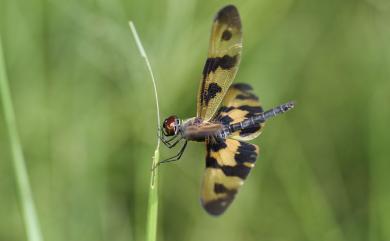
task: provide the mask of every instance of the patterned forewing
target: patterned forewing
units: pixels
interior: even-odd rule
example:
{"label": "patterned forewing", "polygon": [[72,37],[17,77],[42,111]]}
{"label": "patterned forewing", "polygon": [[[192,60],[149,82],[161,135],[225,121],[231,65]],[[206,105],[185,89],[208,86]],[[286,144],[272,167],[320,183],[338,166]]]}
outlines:
{"label": "patterned forewing", "polygon": [[242,36],[240,16],[236,7],[229,5],[220,10],[217,14],[213,22],[209,46],[208,55],[203,71],[202,79],[199,87],[197,103],[197,116],[207,121],[213,117],[235,76],[239,66],[242,46]]}
{"label": "patterned forewing", "polygon": [[211,141],[206,142],[207,151],[206,158],[206,168],[204,173],[201,194],[201,202],[205,210],[212,215],[219,215],[223,213],[233,201],[236,194],[251,170],[253,168],[258,155],[259,150],[257,146],[252,144],[231,139],[226,139],[219,142]]}
{"label": "patterned forewing", "polygon": [[[226,94],[220,107],[218,111],[215,119],[225,125],[229,125],[244,121],[245,120],[259,114],[263,112],[263,110],[260,104],[258,97],[254,94],[251,86],[247,84],[239,83],[231,85],[231,86]],[[255,138],[261,133],[264,123],[256,124],[243,130],[237,131],[232,133],[230,137],[239,140],[243,141],[247,141]]]}

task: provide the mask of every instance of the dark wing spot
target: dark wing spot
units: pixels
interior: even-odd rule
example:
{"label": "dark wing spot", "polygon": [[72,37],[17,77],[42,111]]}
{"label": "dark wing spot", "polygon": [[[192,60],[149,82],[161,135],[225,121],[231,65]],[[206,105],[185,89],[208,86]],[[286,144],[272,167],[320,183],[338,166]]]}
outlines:
{"label": "dark wing spot", "polygon": [[221,141],[223,140],[219,141],[216,141],[211,144],[208,145],[210,145],[210,149],[215,152],[217,152],[227,147],[227,143],[226,145],[225,141]]}
{"label": "dark wing spot", "polygon": [[[235,166],[224,166],[219,165],[216,159],[210,156],[210,154],[208,151],[206,158],[206,168],[214,168],[221,169],[226,176],[235,176],[239,177],[244,180],[250,172],[251,168],[246,166],[241,163],[237,163],[237,165]],[[245,161],[248,161],[248,158],[245,158]],[[248,155],[244,156],[247,157]]]}
{"label": "dark wing spot", "polygon": [[229,191],[224,185],[219,183],[215,183],[214,186],[214,192],[217,193],[227,193]]}
{"label": "dark wing spot", "polygon": [[210,72],[215,71],[215,69],[213,69],[214,64],[215,66],[216,58],[207,58],[203,71],[203,74],[204,80]]}
{"label": "dark wing spot", "polygon": [[240,145],[238,151],[242,151],[242,150],[255,152],[256,150],[256,146],[252,144],[245,142],[240,141]]}
{"label": "dark wing spot", "polygon": [[232,86],[230,87],[235,88],[244,92],[247,92],[253,90],[253,89],[249,84],[243,83],[234,83],[236,84],[232,84]]}
{"label": "dark wing spot", "polygon": [[231,39],[232,35],[232,34],[229,30],[225,30],[222,35],[221,39],[225,41],[227,41]]}
{"label": "dark wing spot", "polygon": [[242,164],[245,162],[255,162],[257,155],[255,151],[255,147],[252,145],[244,142],[240,142],[240,146],[236,153],[235,158],[237,165],[233,166],[221,165],[218,164],[217,160],[210,155],[210,150],[216,152],[222,149],[227,147],[226,142],[221,142],[217,145],[216,143],[209,143],[207,146],[206,164],[206,168],[214,168],[221,169],[226,176],[235,176],[240,178],[244,180],[248,175],[251,169],[251,168]]}
{"label": "dark wing spot", "polygon": [[219,113],[225,112],[225,113],[229,112],[234,109],[236,108],[232,106],[229,107],[225,106],[224,106],[220,107],[220,108],[218,112]]}
{"label": "dark wing spot", "polygon": [[236,65],[237,61],[237,55],[236,55],[232,57],[228,56],[230,55],[225,55],[221,58],[220,58],[219,62],[219,66],[223,69],[230,69]]}
{"label": "dark wing spot", "polygon": [[238,11],[236,7],[232,5],[227,5],[219,11],[215,17],[215,21],[229,25],[239,29],[241,28],[241,24],[240,17]]}
{"label": "dark wing spot", "polygon": [[226,194],[224,196],[214,200],[208,202],[204,202],[203,205],[205,209],[209,214],[214,215],[219,215],[223,213],[231,203],[236,195],[237,191],[236,189],[227,189],[223,184],[215,183],[214,188],[214,192],[218,194],[221,193]]}
{"label": "dark wing spot", "polygon": [[236,176],[244,180],[245,180],[249,173],[251,169],[251,168],[246,166],[242,164],[239,164],[235,166],[222,166],[221,168],[225,175],[228,176]]}
{"label": "dark wing spot", "polygon": [[242,142],[240,142],[240,145],[238,149],[237,148],[237,152],[235,155],[235,160],[239,163],[241,164],[245,162],[255,163],[255,162],[257,158],[257,154],[255,151],[256,149],[254,145],[248,143]]}
{"label": "dark wing spot", "polygon": [[259,98],[255,95],[251,93],[247,93],[246,95],[240,94],[236,96],[236,99],[245,100],[255,100],[257,101],[258,99]]}
{"label": "dark wing spot", "polygon": [[207,90],[204,91],[204,100],[206,104],[207,106],[209,102],[209,101],[214,98],[217,94],[218,93],[222,91],[222,88],[216,83],[210,83],[210,84],[207,89]]}
{"label": "dark wing spot", "polygon": [[228,55],[225,55],[222,57],[208,58],[206,61],[203,71],[203,78],[206,79],[207,75],[208,75],[212,72],[216,72],[214,71],[219,67],[222,69],[227,70],[225,69],[230,69],[236,65],[237,61],[237,56],[239,55],[236,55],[232,57]]}
{"label": "dark wing spot", "polygon": [[263,111],[262,107],[258,106],[254,106],[242,105],[244,106],[239,106],[238,109],[249,112],[249,113],[253,115],[254,114],[259,114],[263,112]]}
{"label": "dark wing spot", "polygon": [[215,158],[211,157],[209,152],[208,151],[206,158],[206,168],[219,168],[219,166],[217,160]]}
{"label": "dark wing spot", "polygon": [[226,115],[220,118],[219,119],[220,122],[225,125],[230,125],[231,122],[233,122],[233,119],[228,115]]}
{"label": "dark wing spot", "polygon": [[252,126],[244,129],[239,132],[239,135],[243,137],[245,137],[254,133],[260,130],[261,129],[261,125],[259,124],[254,125],[256,126]]}
{"label": "dark wing spot", "polygon": [[252,113],[250,113],[250,112],[245,115],[245,119],[246,117],[247,119],[255,116],[256,115],[263,113],[263,110],[261,106],[259,110],[258,108],[258,112]]}
{"label": "dark wing spot", "polygon": [[217,216],[217,215],[221,215],[227,208],[230,205],[234,198],[237,191],[236,190],[232,190],[224,197],[222,197],[215,200],[209,202],[203,203],[203,205],[205,209],[209,214]]}

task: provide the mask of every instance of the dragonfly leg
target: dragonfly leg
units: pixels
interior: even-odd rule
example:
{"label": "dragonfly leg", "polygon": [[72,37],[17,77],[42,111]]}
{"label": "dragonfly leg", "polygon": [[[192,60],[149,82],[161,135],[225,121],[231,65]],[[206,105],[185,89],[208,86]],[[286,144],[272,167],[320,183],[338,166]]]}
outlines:
{"label": "dragonfly leg", "polygon": [[185,149],[187,145],[187,141],[186,140],[183,146],[182,146],[180,150],[176,155],[166,159],[162,161],[159,161],[153,168],[153,170],[158,166],[161,164],[175,161],[178,161],[181,157],[184,152]]}
{"label": "dragonfly leg", "polygon": [[160,140],[165,144],[165,143],[170,141],[174,139],[176,136],[172,136],[174,137],[168,139],[163,133],[163,131],[160,127],[157,132],[157,135]]}
{"label": "dragonfly leg", "polygon": [[[177,136],[174,137],[167,140],[163,138],[160,138],[161,140],[164,144],[166,146],[169,148],[173,148],[177,144],[184,138],[181,136],[177,138]],[[172,142],[173,140],[173,144]]]}
{"label": "dragonfly leg", "polygon": [[163,144],[169,148],[172,148],[178,144],[183,138],[184,137],[180,134],[174,136],[170,138],[166,138],[166,136],[162,133],[162,129],[159,135],[158,133],[159,140],[160,139],[163,143]]}
{"label": "dragonfly leg", "polygon": [[171,143],[167,143],[165,144],[168,148],[172,148],[178,144],[183,138],[181,135],[180,138],[178,138],[175,142]]}
{"label": "dragonfly leg", "polygon": [[159,139],[165,144],[170,143],[172,141],[176,138],[178,137],[176,136],[174,136],[170,138],[166,138],[165,136],[161,135],[160,134]]}

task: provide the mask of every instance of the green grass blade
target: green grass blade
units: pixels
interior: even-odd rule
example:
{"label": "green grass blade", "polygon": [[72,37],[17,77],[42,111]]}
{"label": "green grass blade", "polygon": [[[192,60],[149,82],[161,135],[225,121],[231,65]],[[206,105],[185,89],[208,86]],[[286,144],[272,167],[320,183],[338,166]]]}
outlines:
{"label": "green grass blade", "polygon": [[3,55],[2,44],[0,35],[0,92],[3,108],[6,126],[8,132],[10,143],[17,186],[18,186],[19,196],[22,207],[23,216],[27,235],[29,241],[43,241],[39,223],[35,208],[27,172],[24,158],[18,134],[15,117],[8,81]]}
{"label": "green grass blade", "polygon": [[[157,144],[153,158],[152,167],[151,177],[150,181],[149,194],[147,215],[146,234],[146,241],[156,241],[157,231],[158,205],[158,169],[157,165],[159,162],[159,152],[160,140],[161,139],[157,138]],[[156,83],[155,79],[149,60],[143,47],[134,25],[130,20],[129,25],[136,43],[141,55],[144,59],[151,77],[152,82],[153,84],[156,104],[157,124],[158,126],[160,122],[159,105],[157,91]]]}
{"label": "green grass blade", "polygon": [[[151,175],[150,184],[147,215],[146,238],[147,241],[156,241],[157,229],[158,207],[158,176],[157,167],[152,173]],[[155,151],[153,158],[153,166],[157,164],[159,160],[159,152],[158,147]]]}

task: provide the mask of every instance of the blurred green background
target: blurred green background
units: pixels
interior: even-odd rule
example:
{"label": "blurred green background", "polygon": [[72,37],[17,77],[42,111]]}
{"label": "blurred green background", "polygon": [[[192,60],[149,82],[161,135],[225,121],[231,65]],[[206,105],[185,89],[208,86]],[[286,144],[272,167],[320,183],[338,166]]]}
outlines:
{"label": "blurred green background", "polygon": [[[254,170],[229,210],[221,218],[210,217],[203,211],[199,201],[200,185],[205,153],[203,144],[191,142],[180,162],[160,167],[160,178],[158,240],[222,240],[313,241],[324,240],[341,241],[390,240],[390,162],[389,158],[390,88],[390,2],[386,0],[279,0],[234,1],[241,13],[244,35],[243,57],[236,81],[252,84],[266,109],[293,99],[297,102],[296,109],[269,122],[260,137],[254,141],[260,148],[260,156]],[[150,78],[129,30],[127,20],[134,21],[149,57],[157,79],[162,118],[174,113],[183,118],[195,116],[196,94],[207,50],[212,19],[218,9],[230,2],[222,1],[167,0],[155,1],[130,0],[119,1],[0,0],[0,30],[15,109],[34,197],[45,240],[65,241],[94,240],[144,240],[146,209],[151,160],[156,142],[154,98]],[[23,222],[2,110],[0,120],[0,241],[26,240]],[[176,152],[162,148],[161,159]]]}

